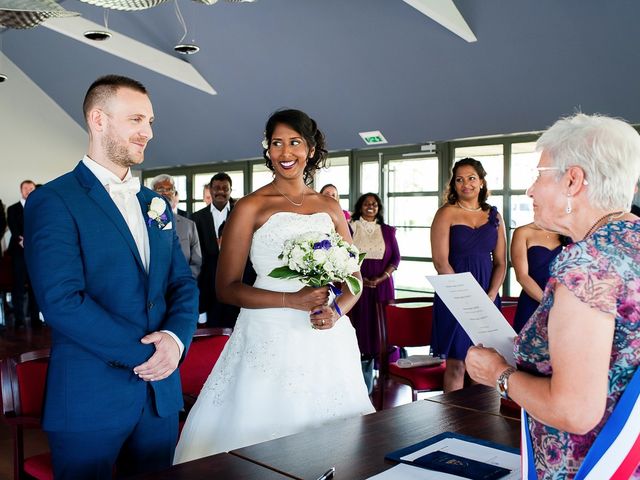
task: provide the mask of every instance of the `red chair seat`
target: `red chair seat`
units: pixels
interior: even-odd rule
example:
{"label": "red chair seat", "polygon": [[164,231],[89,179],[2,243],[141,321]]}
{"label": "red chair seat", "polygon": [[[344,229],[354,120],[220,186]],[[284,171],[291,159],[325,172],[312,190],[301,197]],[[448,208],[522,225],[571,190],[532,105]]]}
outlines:
{"label": "red chair seat", "polygon": [[27,458],[24,463],[24,470],[26,473],[39,480],[53,480],[53,473],[51,461],[51,457],[49,453],[45,453]]}
{"label": "red chair seat", "polygon": [[444,372],[445,372],[446,362],[443,362],[442,365],[427,367],[401,368],[394,364],[389,364],[389,374],[395,377],[399,377],[408,381],[414,390],[425,391],[438,389],[442,388]]}

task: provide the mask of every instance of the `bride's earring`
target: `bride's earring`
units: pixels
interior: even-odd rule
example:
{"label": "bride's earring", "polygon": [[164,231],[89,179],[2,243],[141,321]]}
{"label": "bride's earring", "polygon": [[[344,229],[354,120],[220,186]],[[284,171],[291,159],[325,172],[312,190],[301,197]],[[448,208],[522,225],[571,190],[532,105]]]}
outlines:
{"label": "bride's earring", "polygon": [[565,211],[567,214],[571,214],[572,212],[571,194],[569,192],[567,195],[567,205],[565,209]]}

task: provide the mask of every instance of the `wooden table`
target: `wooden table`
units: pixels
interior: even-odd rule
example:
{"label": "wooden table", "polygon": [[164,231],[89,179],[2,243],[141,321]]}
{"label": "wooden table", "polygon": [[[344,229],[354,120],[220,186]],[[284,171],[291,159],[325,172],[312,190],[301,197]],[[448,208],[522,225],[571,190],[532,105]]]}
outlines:
{"label": "wooden table", "polygon": [[225,480],[231,479],[236,480],[286,480],[290,478],[268,468],[227,453],[222,453],[197,460],[174,466],[165,471],[137,476],[134,479],[141,480]]}
{"label": "wooden table", "polygon": [[520,419],[520,409],[505,408],[500,401],[501,397],[496,390],[497,389],[482,385],[474,385],[464,389],[428,398],[428,401],[436,402],[440,403],[492,414],[505,416],[509,418]]}
{"label": "wooden table", "polygon": [[384,460],[385,454],[429,438],[442,432],[451,431],[472,436],[517,448],[520,442],[520,422],[514,419],[437,402],[420,401],[365,416],[344,420],[298,434],[232,451],[231,453],[299,479],[314,480],[330,467],[336,466],[335,480],[352,480],[365,479],[391,467],[395,464]]}

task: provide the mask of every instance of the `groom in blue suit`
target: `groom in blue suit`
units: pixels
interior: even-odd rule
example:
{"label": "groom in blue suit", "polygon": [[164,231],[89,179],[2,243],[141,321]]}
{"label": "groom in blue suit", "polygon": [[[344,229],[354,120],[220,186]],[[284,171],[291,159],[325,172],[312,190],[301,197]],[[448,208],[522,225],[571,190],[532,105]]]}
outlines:
{"label": "groom in blue suit", "polygon": [[125,77],[111,75],[97,79],[88,90],[83,107],[89,133],[89,152],[72,172],[55,179],[30,195],[25,208],[25,257],[36,296],[47,324],[53,332],[42,427],[47,431],[56,479],[111,479],[115,464],[118,477],[165,468],[171,464],[178,433],[177,415],[183,404],[177,367],[192,339],[198,316],[198,289],[179,246],[170,206],[160,196],[141,186],[129,168],[143,162],[145,145],[152,137],[153,109],[144,85]]}

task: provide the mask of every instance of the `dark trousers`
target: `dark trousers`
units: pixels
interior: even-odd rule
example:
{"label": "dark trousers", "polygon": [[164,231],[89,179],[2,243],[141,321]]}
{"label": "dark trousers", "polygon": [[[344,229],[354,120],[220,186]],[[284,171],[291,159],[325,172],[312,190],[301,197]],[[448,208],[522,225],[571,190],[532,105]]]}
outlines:
{"label": "dark trousers", "polygon": [[[39,309],[32,289],[29,280],[25,262],[23,256],[19,254],[15,254],[11,256],[13,282],[11,295],[14,317],[16,326],[25,323],[25,314],[24,303],[25,293],[28,293],[28,308],[32,326],[36,326],[40,324],[39,315]],[[24,287],[28,284],[27,288]]]}
{"label": "dark trousers", "polygon": [[146,403],[137,422],[117,428],[97,431],[71,432],[47,432],[52,458],[55,480],[79,480],[90,479],[109,480],[113,477],[114,467],[118,477],[125,477],[165,469],[172,465],[178,433],[178,413],[165,418],[158,417],[153,404],[153,393],[149,387]]}
{"label": "dark trousers", "polygon": [[226,328],[234,328],[240,309],[235,306],[214,302],[207,307],[207,327]]}

